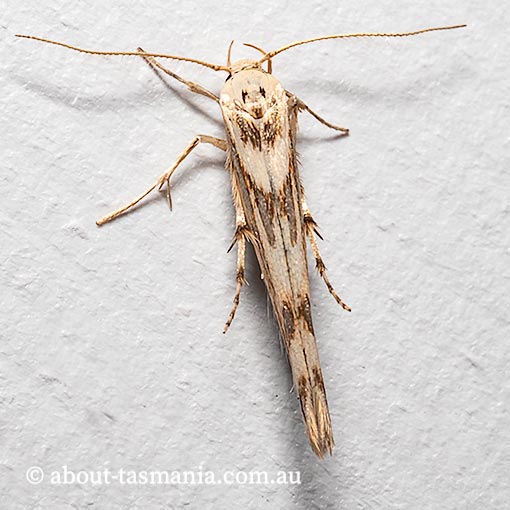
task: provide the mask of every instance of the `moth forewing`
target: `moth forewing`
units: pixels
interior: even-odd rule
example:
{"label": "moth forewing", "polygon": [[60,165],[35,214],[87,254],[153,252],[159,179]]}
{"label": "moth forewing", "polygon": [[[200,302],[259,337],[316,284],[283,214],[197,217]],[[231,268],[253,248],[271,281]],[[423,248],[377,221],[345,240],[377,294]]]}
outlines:
{"label": "moth forewing", "polygon": [[234,73],[227,81],[221,92],[220,100],[227,136],[229,169],[231,173],[234,192],[239,197],[245,224],[237,227],[256,240],[253,244],[286,348],[295,386],[298,392],[309,441],[316,454],[321,457],[327,452],[331,453],[334,444],[329,412],[312,321],[306,250],[306,230],[302,206],[302,187],[299,176],[294,145],[297,126],[297,103],[275,78],[258,67],[251,69],[249,61],[246,68]]}

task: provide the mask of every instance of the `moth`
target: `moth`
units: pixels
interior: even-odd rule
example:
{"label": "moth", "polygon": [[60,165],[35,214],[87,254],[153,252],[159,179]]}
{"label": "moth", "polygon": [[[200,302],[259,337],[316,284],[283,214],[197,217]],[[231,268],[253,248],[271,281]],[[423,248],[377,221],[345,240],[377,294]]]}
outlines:
{"label": "moth", "polygon": [[[219,104],[225,127],[225,139],[204,135],[197,135],[167,171],[147,190],[134,200],[98,221],[97,225],[103,225],[131,209],[156,188],[164,189],[171,209],[170,179],[177,167],[201,143],[211,144],[226,153],[226,167],[230,175],[236,218],[235,233],[229,251],[237,244],[237,269],[234,301],[224,329],[225,333],[233,320],[238,307],[242,285],[245,281],[245,254],[247,241],[253,246],[286,349],[295,387],[298,394],[306,431],[312,449],[320,459],[333,450],[334,442],[330,415],[313,326],[307,260],[307,238],[309,241],[316,266],[330,293],[344,310],[351,311],[337,294],[328,278],[325,265],[319,251],[316,236],[320,237],[316,223],[305,200],[303,186],[300,179],[296,154],[296,140],[299,112],[306,111],[326,126],[347,136],[348,129],[327,122],[281,84],[272,74],[272,59],[277,55],[294,47],[323,40],[365,37],[401,37],[464,27],[465,25],[429,28],[403,33],[359,33],[324,36],[298,41],[269,52],[250,44],[244,44],[262,53],[261,58],[231,62],[232,41],[228,49],[227,66],[217,65],[192,58],[147,52],[140,48],[135,52],[97,51],[84,49],[59,42],[29,35],[16,36],[53,44],[88,54],[132,56],[142,57],[155,69],[186,85],[191,91],[209,98]],[[228,74],[219,96],[200,85],[187,80],[162,65],[157,58],[187,61]]]}

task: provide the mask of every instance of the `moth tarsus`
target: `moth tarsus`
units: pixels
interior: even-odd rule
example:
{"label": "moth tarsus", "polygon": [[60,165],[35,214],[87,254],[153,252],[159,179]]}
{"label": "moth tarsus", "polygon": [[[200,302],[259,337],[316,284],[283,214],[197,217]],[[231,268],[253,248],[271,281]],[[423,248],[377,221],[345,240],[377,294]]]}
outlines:
{"label": "moth tarsus", "polygon": [[[191,58],[145,51],[140,48],[135,52],[100,51],[88,50],[40,37],[21,35],[17,37],[32,39],[95,55],[121,55],[142,57],[155,69],[186,85],[190,91],[208,97],[219,104],[224,121],[226,137],[222,139],[207,135],[197,135],[181,153],[174,164],[150,187],[134,200],[98,221],[98,226],[109,222],[133,208],[155,189],[166,189],[167,199],[171,208],[170,178],[183,160],[201,143],[208,143],[226,152],[226,166],[230,175],[236,218],[235,234],[230,248],[237,247],[236,288],[232,308],[224,327],[225,333],[235,317],[244,280],[246,241],[253,245],[286,349],[299,399],[309,441],[313,451],[320,457],[332,452],[334,444],[331,422],[312,319],[306,245],[308,237],[318,272],[335,300],[346,310],[351,310],[337,294],[328,278],[315,236],[321,237],[305,200],[296,157],[297,118],[300,111],[306,111],[323,124],[346,135],[349,130],[326,121],[292,93],[288,92],[272,74],[272,58],[293,47],[323,40],[362,37],[402,37],[464,27],[465,24],[445,27],[436,27],[402,33],[365,33],[324,36],[295,42],[269,52],[251,44],[246,45],[262,53],[260,60],[242,60],[231,62],[232,41],[229,47],[226,67]],[[157,57],[190,62],[229,74],[219,96],[199,85],[183,78],[161,64]],[[261,65],[267,61],[267,67],[265,71]]]}

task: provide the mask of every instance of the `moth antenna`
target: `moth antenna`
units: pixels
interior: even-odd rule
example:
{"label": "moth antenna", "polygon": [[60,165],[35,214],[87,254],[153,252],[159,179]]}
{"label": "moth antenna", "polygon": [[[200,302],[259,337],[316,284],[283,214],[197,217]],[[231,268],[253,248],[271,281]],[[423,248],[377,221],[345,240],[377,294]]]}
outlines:
{"label": "moth antenna", "polygon": [[[31,39],[63,47],[80,52],[93,55],[116,56],[136,56],[140,57],[140,52],[134,52],[103,51],[90,50],[77,47],[64,43],[56,41],[35,36],[28,35],[16,34],[16,37],[22,38]],[[172,59],[194,63],[217,71],[230,71],[227,67],[214,64],[191,58],[159,53],[144,53],[144,57],[155,57]]]}
{"label": "moth antenna", "polygon": [[232,40],[229,45],[228,49],[227,58],[227,67],[229,67],[230,69],[231,63],[231,52],[234,42],[234,40]]}
{"label": "moth antenna", "polygon": [[[262,49],[261,48],[249,43],[242,43],[246,46],[255,49],[264,55],[267,55],[267,52]],[[270,74],[272,74],[272,61],[270,57],[267,61],[268,63],[267,68],[267,72]]]}
{"label": "moth antenna", "polygon": [[343,34],[324,36],[303,40],[289,44],[278,49],[265,54],[263,58],[259,62],[260,64],[287,50],[296,46],[302,45],[318,41],[332,39],[366,37],[404,37],[422,34],[429,32],[456,29],[466,27],[465,23],[460,25],[455,25],[451,26],[427,28],[415,31],[400,33],[359,33]]}

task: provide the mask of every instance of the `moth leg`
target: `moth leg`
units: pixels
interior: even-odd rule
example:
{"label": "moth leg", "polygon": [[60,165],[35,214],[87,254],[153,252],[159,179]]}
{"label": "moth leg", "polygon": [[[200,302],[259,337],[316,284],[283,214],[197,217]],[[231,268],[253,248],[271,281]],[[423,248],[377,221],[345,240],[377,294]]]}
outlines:
{"label": "moth leg", "polygon": [[345,135],[349,135],[349,129],[336,125],[330,123],[324,119],[311,109],[308,107],[309,106],[296,96],[287,91],[289,97],[293,98],[295,102],[295,107],[300,111],[306,111],[316,119],[323,124],[330,128],[335,130],[340,131]]}
{"label": "moth leg", "polygon": [[320,253],[315,235],[321,237],[317,230],[317,225],[310,212],[305,202],[303,200],[303,218],[314,257],[316,262],[316,266],[330,293],[341,307],[345,310],[350,312],[351,308],[343,302],[336,292],[329,280],[326,273],[326,267]]}
{"label": "moth leg", "polygon": [[182,161],[201,143],[208,143],[213,145],[226,152],[227,145],[225,140],[206,135],[197,135],[189,145],[184,150],[179,156],[174,164],[164,173],[159,177],[155,184],[154,184],[143,193],[131,202],[99,220],[95,222],[99,226],[111,221],[124,213],[136,205],[156,188],[160,190],[166,184],[166,193],[170,208],[172,210],[172,204],[170,190],[170,178]]}
{"label": "moth leg", "polygon": [[165,67],[154,58],[148,56],[144,56],[145,51],[142,48],[138,47],[137,50],[142,56],[149,65],[154,69],[156,68],[180,82],[187,86],[190,91],[203,95],[219,103],[219,99],[216,95],[200,85],[190,81],[186,80]]}
{"label": "moth leg", "polygon": [[239,304],[240,298],[240,294],[243,283],[247,283],[244,278],[245,268],[245,260],[246,238],[243,231],[246,227],[240,224],[238,224],[234,238],[233,244],[237,242],[237,259],[236,282],[236,289],[232,308],[223,330],[223,333],[226,333],[230,326],[233,320]]}
{"label": "moth leg", "polygon": [[240,201],[238,189],[236,188],[235,177],[233,177],[233,194],[236,213],[236,228],[233,240],[228,250],[228,253],[237,241],[237,259],[236,282],[236,289],[232,308],[223,330],[223,333],[226,333],[230,326],[233,320],[239,304],[241,288],[246,281],[244,277],[245,273],[245,261],[246,239],[249,235],[249,233],[244,214]]}

